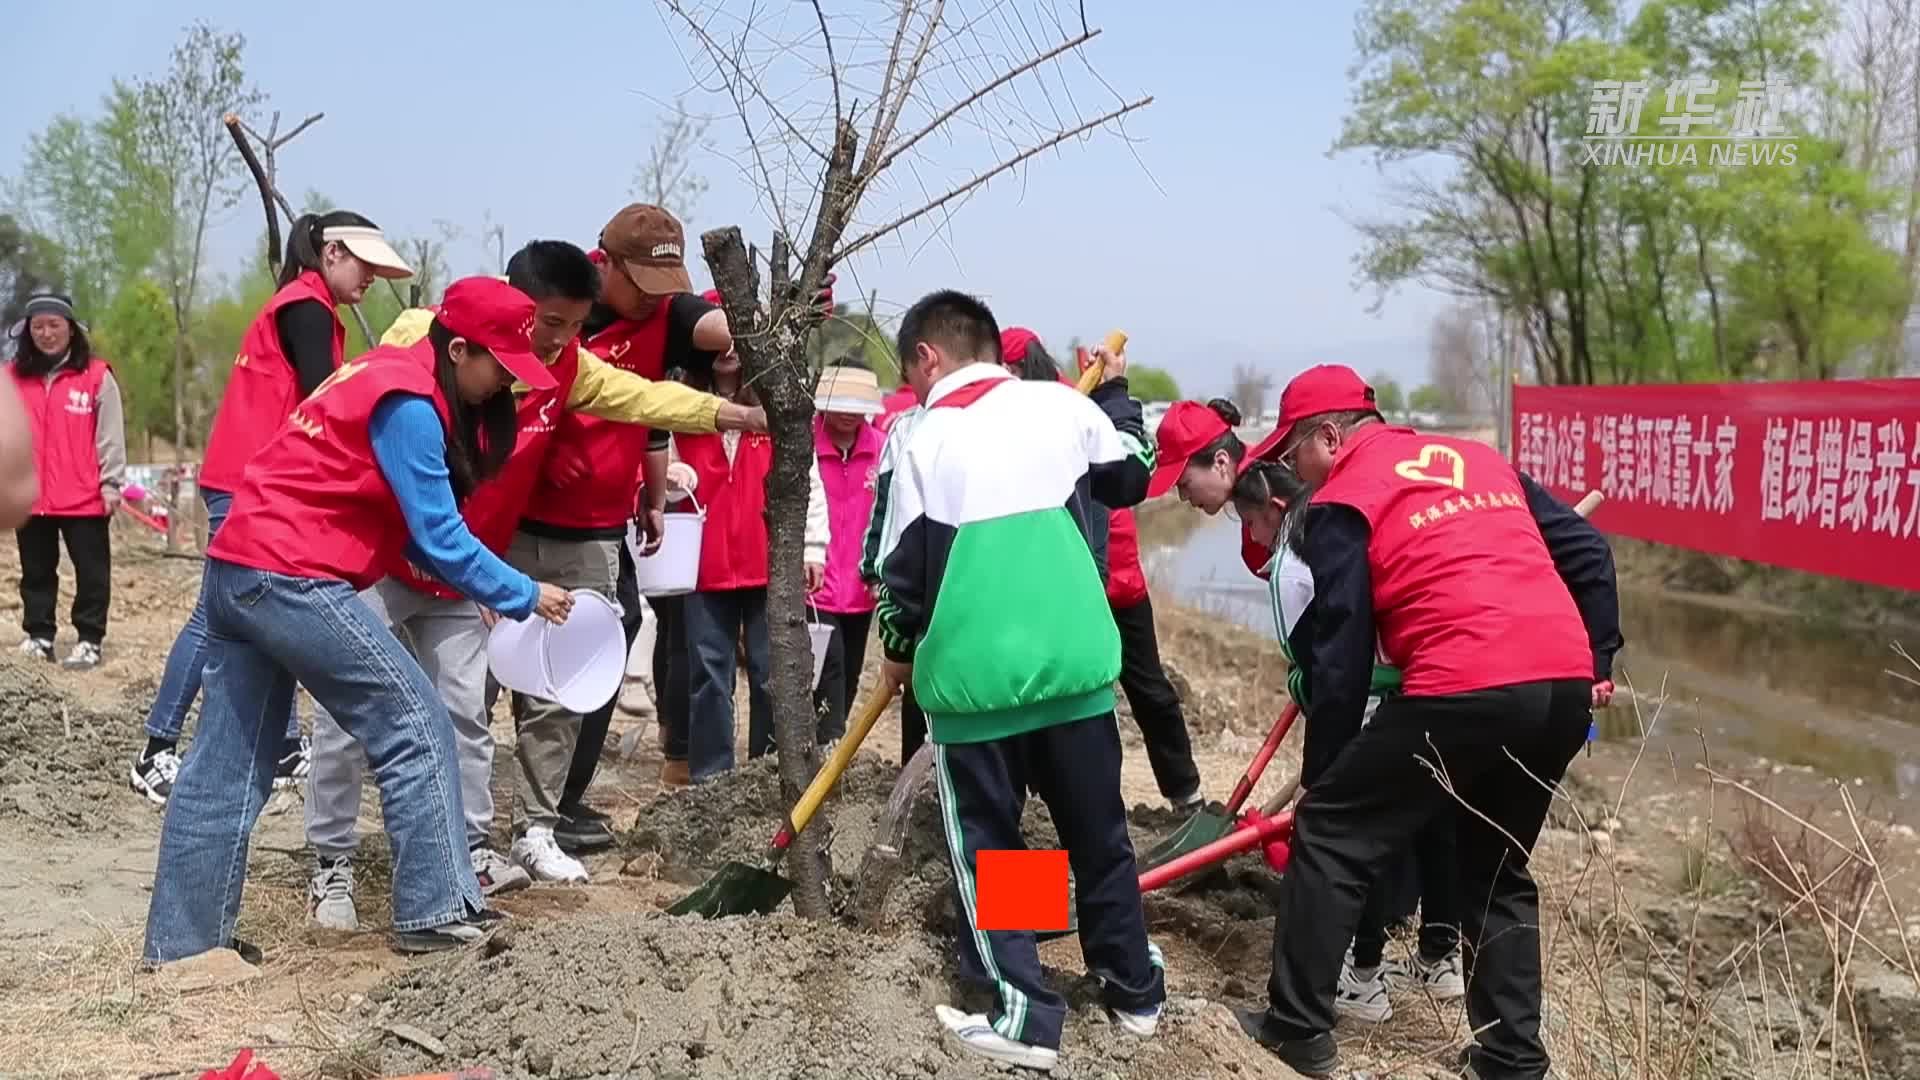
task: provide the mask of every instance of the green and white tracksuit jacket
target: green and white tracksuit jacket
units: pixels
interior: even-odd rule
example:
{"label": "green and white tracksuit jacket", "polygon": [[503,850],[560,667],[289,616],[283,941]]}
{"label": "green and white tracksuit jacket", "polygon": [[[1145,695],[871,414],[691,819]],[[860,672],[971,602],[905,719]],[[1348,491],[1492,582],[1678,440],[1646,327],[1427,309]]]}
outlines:
{"label": "green and white tracksuit jacket", "polygon": [[937,383],[892,472],[886,517],[899,523],[898,541],[884,559],[876,621],[886,657],[914,664],[913,690],[935,743],[986,742],[1110,712],[1120,665],[1120,641],[1088,539],[1090,514],[1134,505],[1144,499],[1155,456],[1138,408],[1116,384],[1106,395],[1107,411],[1066,384],[1017,380],[996,364],[966,365]]}

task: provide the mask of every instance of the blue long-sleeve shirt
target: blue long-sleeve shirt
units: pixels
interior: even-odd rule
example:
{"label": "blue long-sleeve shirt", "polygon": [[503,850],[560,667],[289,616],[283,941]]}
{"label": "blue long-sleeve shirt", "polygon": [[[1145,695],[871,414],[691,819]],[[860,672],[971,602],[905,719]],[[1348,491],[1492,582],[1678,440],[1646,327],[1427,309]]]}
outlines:
{"label": "blue long-sleeve shirt", "polygon": [[369,429],[374,455],[381,471],[400,504],[410,534],[406,550],[409,560],[475,601],[509,618],[522,619],[531,614],[538,598],[537,584],[486,549],[470,532],[457,507],[445,461],[446,433],[430,400],[414,394],[390,394],[375,406]]}

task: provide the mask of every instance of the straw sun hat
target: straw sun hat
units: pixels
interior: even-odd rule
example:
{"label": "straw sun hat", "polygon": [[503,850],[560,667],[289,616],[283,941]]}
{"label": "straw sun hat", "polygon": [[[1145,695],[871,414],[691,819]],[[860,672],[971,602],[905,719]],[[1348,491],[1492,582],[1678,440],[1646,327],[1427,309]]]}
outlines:
{"label": "straw sun hat", "polygon": [[872,417],[885,411],[881,392],[874,372],[861,368],[838,365],[825,367],[821,372],[815,396],[815,407],[818,412],[851,414]]}

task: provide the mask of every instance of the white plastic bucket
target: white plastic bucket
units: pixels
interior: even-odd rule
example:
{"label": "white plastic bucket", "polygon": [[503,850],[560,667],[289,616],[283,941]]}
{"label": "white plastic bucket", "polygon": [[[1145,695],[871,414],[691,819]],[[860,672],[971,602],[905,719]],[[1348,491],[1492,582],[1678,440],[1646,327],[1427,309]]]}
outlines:
{"label": "white plastic bucket", "polygon": [[626,645],[619,606],[597,591],[581,589],[573,591],[574,607],[565,623],[554,625],[535,615],[519,621],[501,619],[490,633],[488,643],[489,666],[496,680],[506,688],[559,704],[576,713],[589,713],[607,703],[618,691],[626,662]]}
{"label": "white plastic bucket", "polygon": [[813,666],[813,686],[818,690],[823,677],[824,665],[834,628],[831,624],[814,623],[810,622],[807,627],[809,635]]}
{"label": "white plastic bucket", "polygon": [[642,596],[675,596],[694,592],[697,582],[706,510],[689,494],[695,508],[693,513],[669,513],[664,515],[664,537],[661,547],[651,556],[641,557],[638,531],[629,524],[627,542],[634,561],[638,589]]}

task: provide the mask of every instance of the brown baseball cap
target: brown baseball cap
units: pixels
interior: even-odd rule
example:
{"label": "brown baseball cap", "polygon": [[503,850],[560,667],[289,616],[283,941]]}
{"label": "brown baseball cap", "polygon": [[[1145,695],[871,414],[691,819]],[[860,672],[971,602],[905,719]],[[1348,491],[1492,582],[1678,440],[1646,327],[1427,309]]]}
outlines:
{"label": "brown baseball cap", "polygon": [[654,296],[691,292],[691,281],[684,264],[684,232],[681,222],[663,207],[646,204],[631,204],[616,213],[600,233],[599,247],[617,261],[639,289]]}

